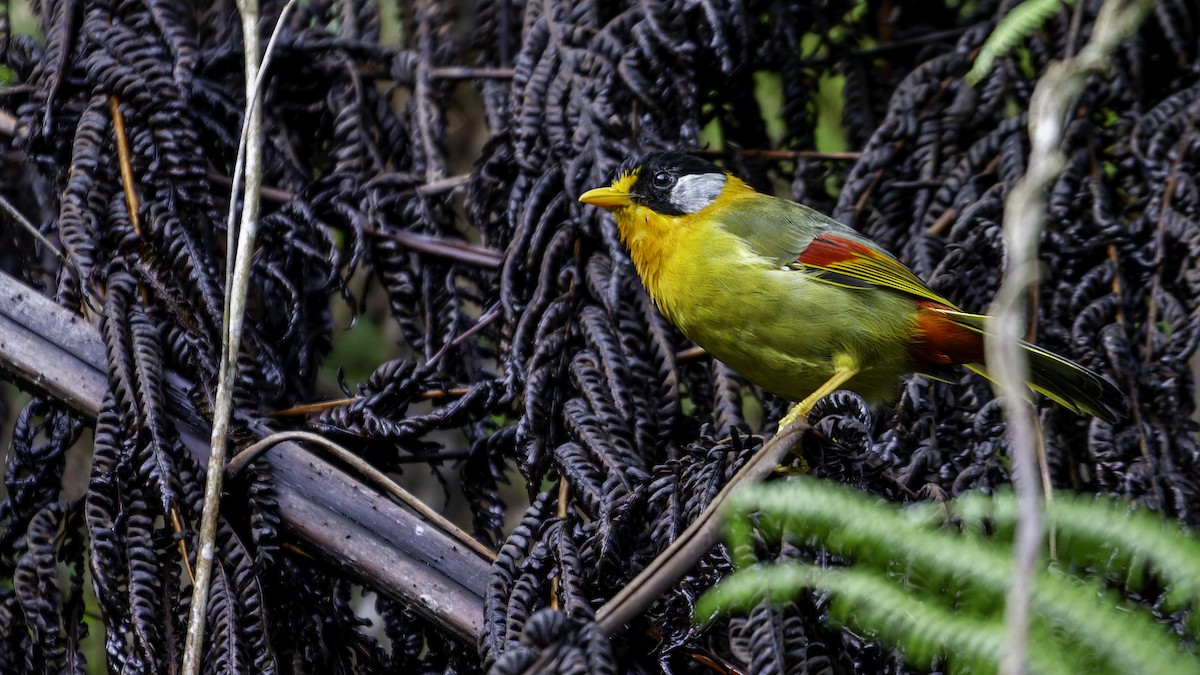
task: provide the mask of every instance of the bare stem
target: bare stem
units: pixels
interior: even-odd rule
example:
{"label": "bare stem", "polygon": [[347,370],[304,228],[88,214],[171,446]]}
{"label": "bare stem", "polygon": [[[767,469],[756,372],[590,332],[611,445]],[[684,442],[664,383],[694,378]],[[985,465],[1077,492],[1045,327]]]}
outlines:
{"label": "bare stem", "polygon": [[201,670],[209,586],[211,578],[229,425],[246,300],[256,231],[262,173],[262,128],[261,97],[263,78],[270,56],[295,1],[291,0],[282,10],[260,66],[257,56],[260,51],[258,31],[259,11],[257,0],[238,0],[244,44],[247,99],[238,158],[230,201],[229,252],[232,257],[234,233],[232,223],[236,217],[238,188],[243,171],[246,178],[240,232],[236,248],[236,263],[228,259],[223,343],[206,480],[204,502],[197,548],[197,559],[183,664],[183,675],[196,675]]}
{"label": "bare stem", "polygon": [[1001,671],[1007,675],[1021,675],[1027,671],[1027,651],[1034,582],[1042,548],[1044,526],[1036,449],[1038,434],[1037,421],[1024,397],[1028,362],[1018,342],[1025,331],[1024,315],[1029,291],[1037,276],[1037,244],[1044,224],[1048,191],[1061,173],[1067,161],[1060,148],[1066,118],[1090,75],[1107,71],[1109,56],[1123,39],[1135,30],[1153,4],[1153,0],[1107,0],[1097,19],[1091,41],[1074,58],[1051,64],[1037,84],[1031,98],[1029,114],[1031,149],[1027,172],[1010,193],[1005,203],[1004,230],[1010,265],[993,307],[992,334],[986,342],[986,357],[997,384],[998,393],[1004,396],[1015,487],[1019,505],[1014,544],[1014,576],[1007,600],[1005,619],[1008,643]]}

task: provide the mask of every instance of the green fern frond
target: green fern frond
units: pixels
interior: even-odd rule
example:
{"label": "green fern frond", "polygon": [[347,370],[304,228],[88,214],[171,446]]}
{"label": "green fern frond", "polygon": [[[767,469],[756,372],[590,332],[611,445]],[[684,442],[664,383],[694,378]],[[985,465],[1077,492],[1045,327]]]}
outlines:
{"label": "green fern frond", "polygon": [[[1003,623],[993,618],[963,618],[937,603],[916,600],[887,577],[869,569],[832,569],[797,563],[759,565],[736,572],[699,599],[695,611],[698,616],[709,616],[719,611],[749,613],[764,597],[779,602],[788,601],[805,589],[816,588],[833,594],[832,615],[839,621],[871,631],[881,638],[902,648],[909,663],[928,668],[937,657],[953,649],[955,664],[960,670],[965,666],[978,673],[994,672],[1005,650]],[[1036,649],[1033,659],[1038,672],[1069,674],[1074,671],[1044,649]]]}
{"label": "green fern frond", "polygon": [[[959,533],[940,527],[941,520],[932,509],[905,509],[821,480],[802,479],[780,484],[748,486],[732,500],[726,535],[739,568],[746,569],[753,561],[755,531],[768,538],[783,536],[809,541],[852,561],[856,567],[882,575],[901,569],[899,594],[955,615],[964,621],[999,620],[1003,613],[1003,601],[1011,580],[1011,542],[973,532]],[[1034,605],[1043,628],[1035,640],[1065,648],[1073,644],[1083,651],[1074,661],[1095,660],[1100,668],[1124,672],[1200,672],[1200,661],[1181,650],[1177,642],[1146,612],[1127,604],[1096,581],[1076,579],[1055,568],[1046,568],[1035,578]],[[858,619],[865,628],[879,629],[860,614]],[[958,654],[971,646],[957,644],[949,653]],[[1188,555],[1179,554],[1177,564],[1187,565]],[[762,577],[763,569],[755,567],[753,575]],[[738,581],[749,589],[756,582]]]}
{"label": "green fern frond", "polygon": [[995,59],[1009,52],[1045,23],[1057,10],[1061,4],[1071,5],[1075,0],[1025,0],[1000,20],[983,45],[966,80],[973,85],[981,81],[992,69]]}
{"label": "green fern frond", "polygon": [[[1060,551],[1065,556],[1083,557],[1098,550],[1109,556],[1116,554],[1118,563],[1125,567],[1136,564],[1135,558],[1143,559],[1168,590],[1168,602],[1177,607],[1187,603],[1200,608],[1200,541],[1195,534],[1175,521],[1169,521],[1146,509],[1133,509],[1127,504],[1109,499],[1056,492],[1054,499],[1045,505],[1046,526],[1056,529]],[[993,498],[976,495],[965,496],[955,501],[955,514],[968,523],[979,522],[986,518],[995,526],[1010,531],[1015,525],[1018,509],[1015,498],[1007,491]]]}

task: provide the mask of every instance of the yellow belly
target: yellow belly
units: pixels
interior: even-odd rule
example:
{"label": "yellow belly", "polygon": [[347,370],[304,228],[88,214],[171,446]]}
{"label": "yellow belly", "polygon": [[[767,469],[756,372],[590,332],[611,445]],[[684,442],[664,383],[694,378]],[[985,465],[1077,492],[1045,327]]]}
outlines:
{"label": "yellow belly", "polygon": [[682,265],[665,265],[648,288],[661,310],[690,339],[753,382],[774,393],[793,400],[802,399],[834,375],[834,356],[847,356],[862,369],[846,386],[874,404],[894,397],[901,376],[913,368],[907,349],[915,314],[912,300],[891,292],[845,288],[819,281],[798,270],[778,268],[773,262],[745,251],[731,236],[720,254]]}

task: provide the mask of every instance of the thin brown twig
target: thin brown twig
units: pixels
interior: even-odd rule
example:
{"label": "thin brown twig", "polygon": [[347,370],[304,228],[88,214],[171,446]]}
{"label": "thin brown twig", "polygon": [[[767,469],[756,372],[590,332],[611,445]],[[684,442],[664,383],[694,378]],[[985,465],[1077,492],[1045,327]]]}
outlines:
{"label": "thin brown twig", "polygon": [[[289,191],[274,187],[264,185],[260,187],[259,192],[260,196],[265,200],[275,203],[285,203],[290,201],[295,198],[295,194]],[[207,175],[208,180],[225,187],[232,187],[234,183],[234,178],[210,170]]]}
{"label": "thin brown twig", "polygon": [[502,309],[500,305],[496,305],[482,316],[479,319],[474,325],[448,342],[425,363],[427,367],[438,362],[450,349],[460,344],[469,338],[482,330],[492,323],[502,315]]}
{"label": "thin brown twig", "polygon": [[[875,171],[871,182],[855,202],[854,209],[855,214],[861,212],[874,190],[881,181],[883,173],[883,168]],[[897,145],[901,145],[901,142],[897,142]]]}
{"label": "thin brown twig", "polygon": [[[840,161],[851,161],[859,159],[862,153],[857,151],[839,152],[825,152],[809,150],[770,149],[752,148],[738,148],[731,151],[741,157],[766,159],[780,161],[789,161],[797,159],[810,159]],[[697,155],[713,157],[721,157],[727,155],[727,151],[704,149],[696,149],[689,152]]]}
{"label": "thin brown twig", "polygon": [[466,386],[456,387],[446,389],[435,389],[422,392],[417,397],[423,400],[438,400],[443,398],[460,397],[469,393],[471,388]]}
{"label": "thin brown twig", "polygon": [[[957,215],[957,210],[952,207],[946,210],[927,230],[928,234],[939,236],[952,224]],[[990,162],[985,167],[980,175],[987,175],[993,173],[998,169],[1000,161],[1000,155],[996,154]]]}
{"label": "thin brown twig", "polygon": [[[431,181],[413,188],[418,195],[425,196],[433,196],[454,190],[467,184],[471,178],[471,174],[460,174]],[[264,200],[276,203],[286,203],[296,198],[296,194],[288,190],[272,186],[262,185],[259,190],[259,194]],[[227,187],[232,187],[235,179],[215,171],[208,171],[207,178],[212,182]]]}
{"label": "thin brown twig", "polygon": [[[563,519],[567,516],[567,506],[570,493],[570,487],[568,479],[565,475],[561,475],[559,483],[556,510],[556,514],[558,518]],[[559,581],[559,576],[555,575],[551,580],[550,588],[549,592],[551,596],[549,600],[551,609],[555,610],[559,610],[559,599],[558,595]]]}
{"label": "thin brown twig", "polygon": [[67,260],[63,252],[52,242],[37,228],[6,198],[0,194],[0,209],[7,213],[17,224],[21,228],[25,230],[39,242],[49,250],[54,253],[56,257],[63,261]]}
{"label": "thin brown twig", "polygon": [[287,542],[282,542],[279,547],[309,560],[317,560],[317,558],[293,543]]}
{"label": "thin brown twig", "polygon": [[[178,537],[178,546],[180,550],[182,561],[190,582],[195,585],[195,576],[194,569],[190,562],[186,538]],[[178,506],[172,502],[169,512],[173,531],[178,536],[184,529]]]}
{"label": "thin brown twig", "polygon": [[700,652],[694,649],[685,648],[685,653],[696,663],[714,672],[723,675],[746,675],[746,671],[736,666],[728,661],[713,654]]}
{"label": "thin brown twig", "polygon": [[460,241],[448,240],[410,232],[391,230],[381,230],[369,224],[363,224],[362,229],[368,235],[390,239],[412,250],[493,270],[499,269],[503,261],[503,254],[488,247]]}
{"label": "thin brown twig", "polygon": [[[131,225],[135,234],[140,238],[142,234],[139,211],[139,204],[132,164],[132,158],[119,99],[113,94],[110,98],[111,113],[114,126],[115,143],[118,151],[118,160],[122,186]],[[139,293],[144,304],[149,304],[149,295],[145,287],[139,284]]]}
{"label": "thin brown twig", "polygon": [[430,196],[450,191],[465,185],[471,180],[471,174],[461,174],[430,181],[422,185],[416,186],[415,191],[422,196]]}
{"label": "thin brown twig", "polygon": [[[142,235],[139,212],[139,202],[136,192],[131,152],[118,97],[113,94],[110,98],[110,105],[121,180],[131,226],[138,237]],[[183,566],[193,586],[196,582],[195,570],[191,563],[186,537],[178,536],[178,545]],[[169,507],[170,522],[175,535],[179,535],[183,532],[184,528],[177,504],[172,502]],[[144,302],[147,296],[145,288],[139,288]]]}
{"label": "thin brown twig", "polygon": [[953,206],[945,210],[932,225],[927,228],[927,233],[931,235],[938,236],[942,235],[945,231],[954,221],[957,216],[957,211]]}
{"label": "thin brown twig", "polygon": [[430,76],[435,79],[455,80],[478,79],[512,79],[515,75],[515,68],[491,67],[443,66],[431,69]]}
{"label": "thin brown twig", "polygon": [[347,397],[345,398],[301,404],[269,413],[266,416],[270,418],[283,418],[300,416],[319,413],[348,405],[358,400],[358,397]]}
{"label": "thin brown twig", "polygon": [[[318,413],[352,404],[363,398],[358,396],[302,404],[288,408],[268,413],[266,417],[275,418],[293,417]],[[421,400],[439,400],[444,398],[461,397],[470,392],[470,387],[463,386],[444,389],[435,389],[423,391],[416,397]]]}
{"label": "thin brown twig", "polygon": [[273,434],[247,447],[232,458],[226,466],[225,473],[231,480],[246,466],[283,441],[296,441],[310,443],[325,450],[357,471],[364,478],[373,483],[398,502],[410,509],[487,560],[495,561],[496,553],[484,545],[395,483],[384,474],[352,452],[338,444],[317,434],[303,431],[286,431]]}
{"label": "thin brown twig", "polygon": [[141,237],[138,199],[135,190],[131,156],[123,119],[118,98],[114,94],[110,99],[110,103],[119,162],[119,166],[127,209],[129,213],[130,221],[135,233]]}

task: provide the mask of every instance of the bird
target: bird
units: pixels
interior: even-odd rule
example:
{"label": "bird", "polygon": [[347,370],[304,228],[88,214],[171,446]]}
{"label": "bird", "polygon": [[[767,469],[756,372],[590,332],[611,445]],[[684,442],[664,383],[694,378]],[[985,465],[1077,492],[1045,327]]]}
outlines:
{"label": "bird", "polygon": [[[964,312],[925,283],[892,254],[856,230],[803,204],[758,192],[735,175],[697,156],[668,150],[625,161],[609,186],[587,190],[578,201],[610,211],[643,285],[661,313],[689,339],[760,387],[797,403],[779,423],[780,429],[808,414],[819,399],[839,389],[850,389],[875,406],[895,399],[904,376],[913,372],[944,380],[946,369],[960,364],[988,379],[983,348],[989,317]],[[1126,414],[1129,400],[1112,382],[1073,361],[1028,342],[1020,342],[1030,362],[1029,386],[1071,411],[1115,423]]]}

